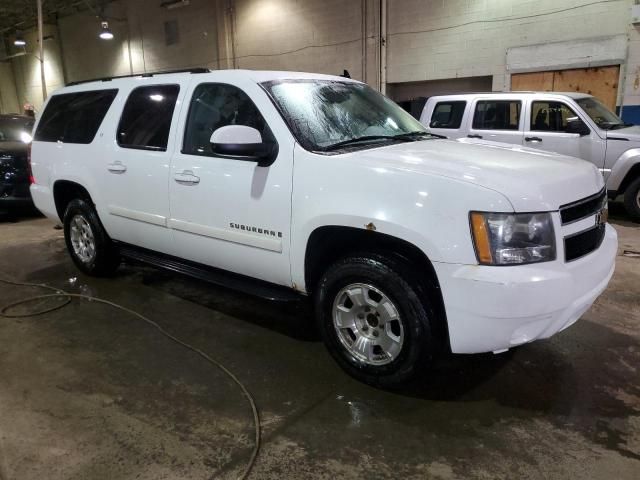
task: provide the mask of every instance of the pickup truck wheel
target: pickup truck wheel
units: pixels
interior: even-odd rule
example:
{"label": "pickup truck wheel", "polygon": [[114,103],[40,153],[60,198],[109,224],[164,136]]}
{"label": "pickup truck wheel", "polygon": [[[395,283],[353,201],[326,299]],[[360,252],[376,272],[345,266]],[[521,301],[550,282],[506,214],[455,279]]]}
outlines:
{"label": "pickup truck wheel", "polygon": [[66,246],[75,265],[84,273],[94,276],[108,276],[114,273],[120,263],[120,259],[118,254],[102,225],[93,207],[87,202],[76,198],[68,204],[64,216],[64,231]]}
{"label": "pickup truck wheel", "polygon": [[428,307],[417,283],[412,281],[406,264],[379,254],[363,254],[348,257],[338,261],[328,269],[319,282],[315,300],[320,332],[329,351],[343,369],[352,376],[366,383],[382,387],[397,387],[413,378],[425,367],[432,356],[433,346],[431,323],[432,313]]}
{"label": "pickup truck wheel", "polygon": [[634,180],[631,184],[629,184],[625,191],[624,198],[624,204],[627,211],[634,221],[640,222],[640,177]]}

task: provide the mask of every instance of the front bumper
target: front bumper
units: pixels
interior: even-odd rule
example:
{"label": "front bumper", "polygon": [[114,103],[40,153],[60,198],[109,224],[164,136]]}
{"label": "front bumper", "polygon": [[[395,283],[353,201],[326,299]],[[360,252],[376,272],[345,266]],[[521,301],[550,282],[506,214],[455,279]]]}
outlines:
{"label": "front bumper", "polygon": [[568,263],[562,260],[530,265],[502,267],[434,263],[441,288],[446,310],[452,353],[477,353],[503,350],[539,339],[547,338],[576,322],[589,308],[606,287],[614,272],[617,249],[617,235],[612,226],[606,225],[604,240],[598,249],[578,260]]}

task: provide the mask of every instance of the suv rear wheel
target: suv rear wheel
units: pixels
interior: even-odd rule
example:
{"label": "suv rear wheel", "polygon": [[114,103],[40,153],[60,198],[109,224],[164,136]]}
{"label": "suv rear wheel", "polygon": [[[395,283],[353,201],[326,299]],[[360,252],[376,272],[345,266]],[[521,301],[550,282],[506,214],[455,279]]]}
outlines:
{"label": "suv rear wheel", "polygon": [[330,353],[347,373],[364,382],[380,387],[395,387],[407,382],[421,372],[433,356],[434,345],[431,325],[433,314],[418,283],[411,280],[408,266],[392,257],[373,253],[352,255],[335,263],[327,270],[320,280],[315,298],[317,318],[321,334]]}
{"label": "suv rear wheel", "polygon": [[113,274],[120,263],[120,259],[116,249],[113,245],[102,225],[92,205],[85,200],[75,199],[68,204],[64,216],[64,231],[66,246],[73,261],[82,272],[94,276],[107,276]]}
{"label": "suv rear wheel", "polygon": [[624,194],[624,204],[627,211],[635,222],[640,222],[640,176],[630,183],[627,187]]}

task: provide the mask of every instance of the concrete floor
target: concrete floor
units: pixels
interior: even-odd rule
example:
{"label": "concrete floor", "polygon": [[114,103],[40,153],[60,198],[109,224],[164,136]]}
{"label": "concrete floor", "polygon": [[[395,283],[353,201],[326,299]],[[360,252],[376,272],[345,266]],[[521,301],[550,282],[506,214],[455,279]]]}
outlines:
{"label": "concrete floor", "polygon": [[[548,341],[539,341],[503,355],[453,356],[444,360],[422,380],[399,394],[375,390],[348,378],[332,361],[314,333],[308,306],[271,304],[193,280],[142,266],[124,266],[115,279],[95,279],[80,275],[65,253],[61,232],[48,219],[34,218],[0,225],[0,276],[57,286],[106,298],[147,314],[176,335],[220,359],[240,377],[255,396],[261,411],[264,443],[251,479],[421,478],[438,479],[556,478],[638,479],[640,471],[640,259],[619,255],[616,274],[608,290],[577,324]],[[253,433],[249,408],[237,388],[220,372],[127,315],[100,304],[77,301],[51,314],[20,320],[0,319],[0,479],[176,479],[235,478],[250,454]],[[640,250],[640,226],[625,221],[618,208],[613,220],[620,237],[620,250]],[[31,289],[0,286],[0,304],[36,293]]]}

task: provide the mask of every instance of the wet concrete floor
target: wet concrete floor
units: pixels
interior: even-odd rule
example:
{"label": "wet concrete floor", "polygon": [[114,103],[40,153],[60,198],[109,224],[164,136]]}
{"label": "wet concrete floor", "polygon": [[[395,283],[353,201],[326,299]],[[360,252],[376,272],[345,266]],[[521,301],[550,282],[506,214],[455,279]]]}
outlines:
{"label": "wet concrete floor", "polygon": [[[629,223],[618,213],[613,220],[621,239],[616,274],[607,291],[577,324],[547,341],[536,342],[501,355],[449,356],[425,374],[425,378],[399,392],[379,391],[352,380],[335,365],[316,336],[307,304],[274,304],[144,266],[124,265],[115,279],[94,279],[79,274],[65,253],[61,232],[48,220],[38,217],[0,225],[0,276],[41,283],[105,298],[142,312],[174,334],[224,362],[252,391],[261,410],[263,446],[252,474],[252,479],[400,479],[521,479],[526,478],[639,479],[640,470],[640,258],[622,255],[624,250],[640,251],[640,225]],[[221,372],[124,313],[100,304],[74,300],[71,304],[48,315],[23,319],[0,319],[0,479],[233,479],[243,469],[251,450],[253,436],[250,409],[238,389]],[[0,304],[39,293],[33,289],[0,285]]]}

